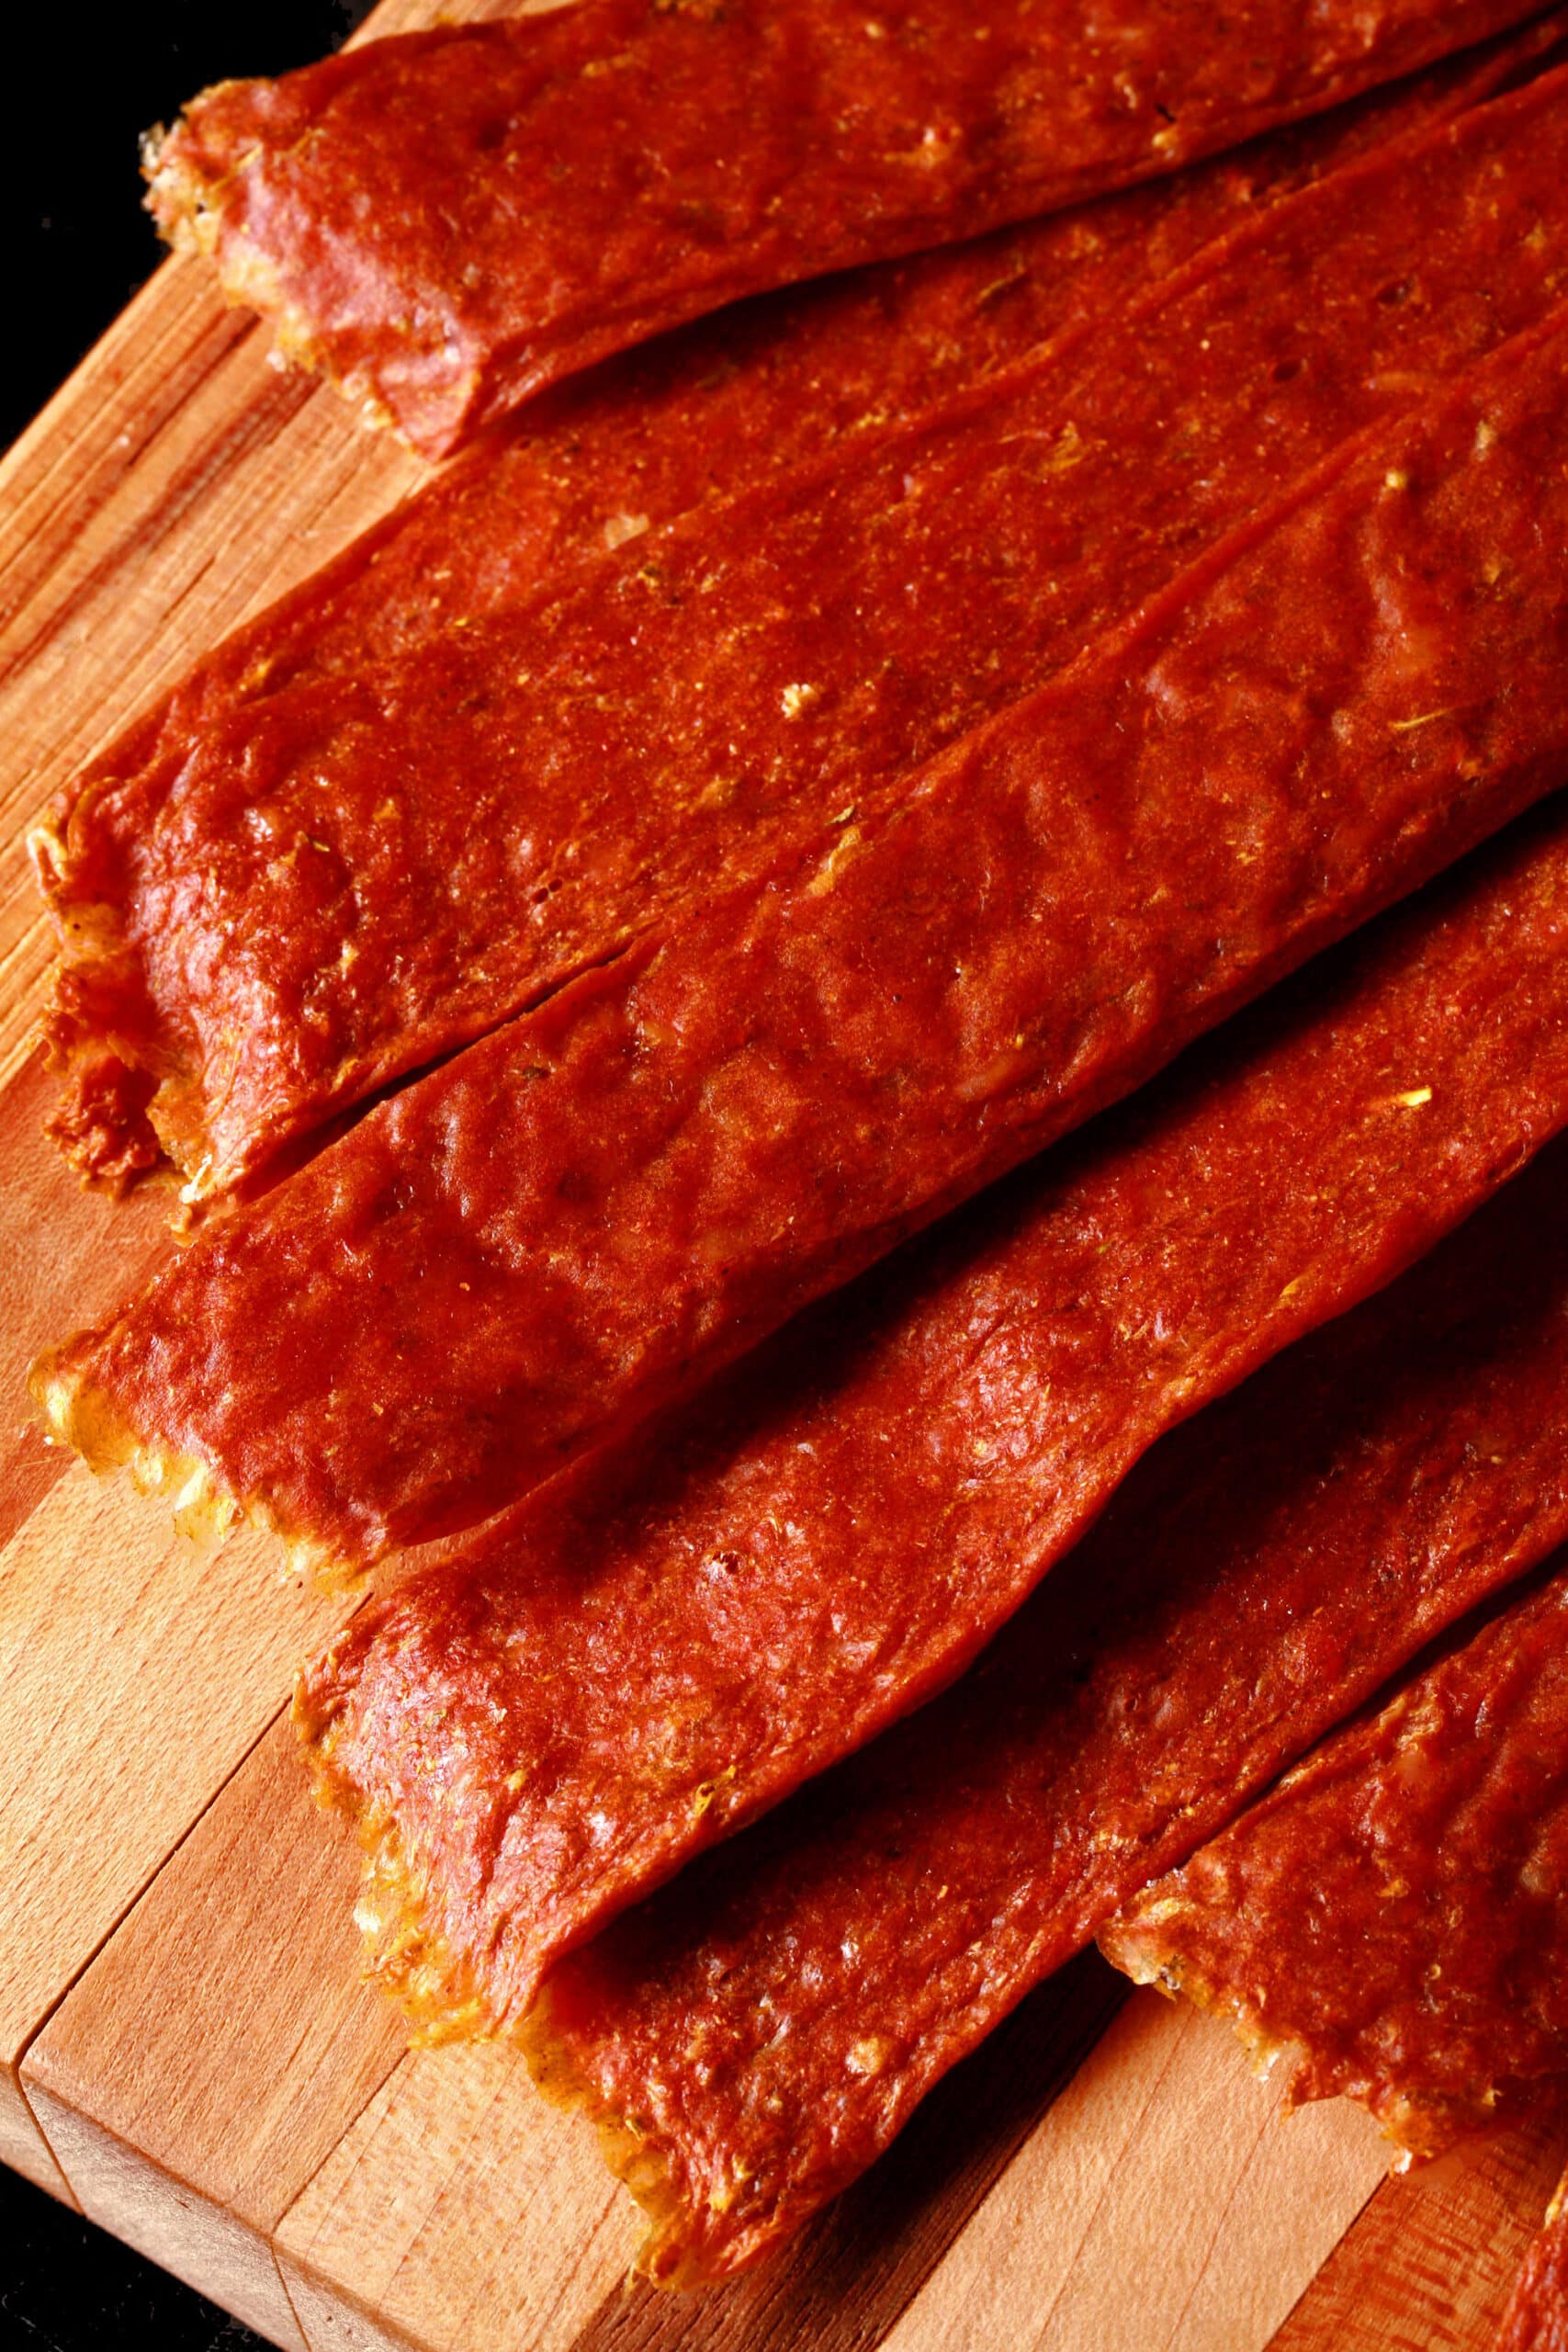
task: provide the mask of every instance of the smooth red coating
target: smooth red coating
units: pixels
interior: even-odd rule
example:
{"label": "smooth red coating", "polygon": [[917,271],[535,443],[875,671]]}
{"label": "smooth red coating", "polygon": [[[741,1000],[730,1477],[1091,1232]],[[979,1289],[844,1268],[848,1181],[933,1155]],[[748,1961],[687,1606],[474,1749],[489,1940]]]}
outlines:
{"label": "smooth red coating", "polygon": [[1474,843],[1568,774],[1568,320],[1508,344],[1421,417],[1362,437],[1068,672],[933,762],[902,801],[843,824],[757,890],[736,891],[663,947],[640,946],[383,1103],[317,1159],[195,1243],[139,1303],[39,1362],[34,1383],[62,1436],[120,1459],[127,1436],[209,1465],[220,1488],[305,1544],[350,1561],[476,1520],[682,1393],[935,1216],[1148,1077],[1192,1037]]}
{"label": "smooth red coating", "polygon": [[277,322],[281,348],[324,372],[427,454],[441,454],[553,379],[738,297],[844,266],[961,239],[1156,175],[1406,73],[1529,17],[1528,0],[1245,1],[1219,17],[1189,0],[1115,0],[1089,15],[1073,0],[883,0],[865,9],[818,0],[587,0],[554,16],[434,30],[370,43],[277,81],[229,82],[197,98],[151,162],[152,207],[165,234],[212,251],[228,288]]}
{"label": "smooth red coating", "polygon": [[[1255,2046],[1280,2052],[1289,2103],[1345,2095],[1367,2106],[1399,2145],[1421,2156],[1562,2100],[1568,2072],[1568,1566],[1555,1572],[1404,1686],[1376,1714],[1338,1731],[1179,1871],[1155,1882],[1100,1937],[1111,1959],[1128,1972],[1230,2016]],[[1564,1389],[1562,1373],[1530,1400],[1562,1445]],[[1519,1439],[1518,1417],[1490,1434],[1499,1449]]]}
{"label": "smooth red coating", "polygon": [[1559,816],[1348,947],[1086,1138],[1066,1168],[1051,1163],[780,1335],[723,1395],[705,1394],[611,1464],[604,1458],[362,1611],[301,1683],[298,1715],[333,1788],[372,1821],[390,1818],[426,1892],[426,1912],[491,2028],[517,2023],[548,1965],[632,1897],[940,1688],[1086,1529],[1145,1447],[1281,1347],[1387,1280],[1484,1198],[1568,1116],[1568,818]]}
{"label": "smooth red coating", "polygon": [[1532,2243],[1518,2274],[1492,2352],[1568,2352],[1568,2212],[1565,2209],[1568,2183],[1560,2186],[1543,2227]]}
{"label": "smooth red coating", "polygon": [[693,905],[759,875],[847,807],[896,789],[919,762],[1051,674],[1234,524],[1356,429],[1429,396],[1435,382],[1540,316],[1568,284],[1568,76],[1561,72],[1451,126],[1425,130],[1250,220],[1092,333],[1087,324],[907,429],[840,450],[830,463],[647,534],[533,598],[451,628],[380,663],[331,672],[265,650],[246,700],[224,712],[197,692],[141,761],[114,752],[64,795],[39,840],[40,875],[71,955],[58,982],[51,1036],[100,1095],[105,1042],[164,1082],[152,1114],[202,1192],[220,1187],[336,1111],[482,1033],[638,935],[664,934]]}
{"label": "smooth red coating", "polygon": [[530,2036],[547,2084],[619,2126],[621,2158],[658,2225],[644,2258],[658,2277],[688,2284],[745,2267],[771,2251],[884,2151],[927,2091],[1141,1886],[1181,1859],[1442,1629],[1537,1562],[1568,1532],[1568,1251],[1559,1208],[1568,1156],[1560,1142],[1500,1198],[1390,1289],[1303,1342],[1153,1451],[1082,1544],[953,1690],[728,1846],[716,1849],[554,1971]]}

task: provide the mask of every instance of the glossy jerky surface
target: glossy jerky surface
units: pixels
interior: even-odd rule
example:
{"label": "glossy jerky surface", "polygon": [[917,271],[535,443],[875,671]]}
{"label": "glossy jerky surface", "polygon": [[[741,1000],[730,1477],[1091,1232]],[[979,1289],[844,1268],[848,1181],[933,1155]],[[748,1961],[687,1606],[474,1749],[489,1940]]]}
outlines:
{"label": "glossy jerky surface", "polygon": [[[104,1042],[164,1081],[152,1115],[202,1191],[223,1186],[293,1135],[488,1029],[637,935],[660,935],[715,893],[755,876],[831,819],[897,790],[920,761],[1043,680],[1303,469],[1375,417],[1417,405],[1436,383],[1547,310],[1568,280],[1568,109],[1562,74],[1337,175],[1223,240],[1110,322],[1077,330],[914,426],[628,543],[561,585],[352,673],[251,650],[246,700],[224,712],[202,692],[128,771],[117,750],[63,797],[40,841],[39,868],[67,947],[51,1035],[98,1090]],[[87,1159],[118,1166],[120,1148],[95,1119]]]}
{"label": "glossy jerky surface", "polygon": [[[354,1041],[352,1016],[322,1011],[321,969],[312,963],[312,1014],[278,983],[276,927],[260,944],[288,1043],[287,1081],[269,1038],[259,1080],[230,1041],[251,1017],[253,949],[231,882],[218,927],[185,905],[194,933],[158,982],[141,951],[140,890],[101,844],[98,795],[135,801],[145,823],[214,728],[242,706],[296,683],[364,675],[448,628],[465,628],[536,591],[544,574],[641,535],[715,494],[782,474],[843,437],[908,418],[1062,329],[1106,315],[1253,209],[1432,119],[1459,113],[1533,71],[1560,43],[1561,17],[1551,16],[1406,81],[1177,175],[998,235],[760,300],[623,357],[533,408],[527,424],[479,448],[309,582],[230,639],[90,766],[56,806],[56,831],[74,811],[73,852],[52,897],[69,967],[46,1025],[71,1081],[54,1132],[85,1174],[119,1184],[156,1163],[164,1150],[147,1106],[187,1170],[205,1165],[213,1184],[262,1159],[280,1136],[309,1127]],[[186,869],[211,863],[201,823],[185,824],[179,850]],[[384,909],[377,944],[397,945]],[[150,928],[166,935],[166,908]]]}
{"label": "glossy jerky surface", "polygon": [[731,0],[723,7],[589,0],[555,15],[422,33],[369,44],[279,81],[226,83],[195,100],[152,164],[152,208],[165,234],[212,252],[228,291],[275,321],[282,350],[324,372],[426,454],[439,454],[554,379],[738,297],[846,266],[959,239],[1156,175],[1421,66],[1530,15],[1517,0],[1361,0],[1358,6],[1256,0],[1219,19],[1190,0],[1123,0],[1089,17],[1065,0],[992,0],[981,10],[943,0],[850,11],[829,0]]}
{"label": "glossy jerky surface", "polygon": [[603,366],[450,467],[307,582],[227,639],[87,773],[129,774],[171,729],[190,729],[266,685],[364,667],[409,650],[412,641],[505,607],[537,587],[541,575],[750,482],[793,470],[845,437],[910,419],[1065,329],[1110,315],[1258,208],[1425,124],[1456,116],[1544,67],[1563,40],[1559,10],[1403,81],[1158,181],[967,243],[756,300]]}
{"label": "glossy jerky surface", "polygon": [[637,1893],[938,1690],[1085,1529],[1146,1445],[1277,1350],[1386,1280],[1462,1216],[1568,1116],[1568,818],[1555,817],[1346,948],[1086,1137],[1066,1165],[1051,1162],[783,1333],[717,1395],[710,1390],[626,1453],[474,1536],[457,1555],[364,1610],[301,1684],[298,1713],[329,1786],[373,1825],[389,1821],[464,1990],[443,1993],[497,2030],[518,2022],[548,1963]]}
{"label": "glossy jerky surface", "polygon": [[351,1560],[475,1520],[682,1392],[928,1221],[1144,1080],[1200,1032],[1548,791],[1568,770],[1568,405],[1562,395],[1565,325],[1514,341],[1419,420],[1363,439],[1052,685],[934,762],[897,806],[840,826],[758,891],[735,892],[664,948],[640,947],[393,1097],[309,1166],[191,1247],[141,1301],[39,1363],[35,1389],[59,1432],[101,1461],[142,1448],[204,1464],[220,1489],[309,1547]]}
{"label": "glossy jerky surface", "polygon": [[1568,1267],[1558,1206],[1568,1165],[1559,1142],[1496,1201],[1390,1289],[1317,1333],[1154,1450],[1095,1528],[953,1690],[623,1918],[553,1973],[529,2034],[546,2085],[611,2125],[611,2148],[657,2225],[644,2257],[657,2277],[691,2284],[765,2255],[881,2154],[931,2086],[1147,1881],[1185,1856],[1431,1638],[1548,1553],[1568,1526]]}
{"label": "glossy jerky surface", "polygon": [[1564,2188],[1560,2185],[1545,2222],[1528,2251],[1493,2347],[1493,2352],[1568,2352],[1568,2212],[1564,2212]]}
{"label": "glossy jerky surface", "polygon": [[[1340,1731],[1177,1873],[1156,1882],[1100,1936],[1109,1955],[1129,1973],[1228,2015],[1259,2052],[1280,2051],[1290,2102],[1343,2094],[1366,2104],[1399,2145],[1424,2155],[1560,2098],[1568,2079],[1568,1990],[1564,1968],[1568,1865],[1568,1566],[1404,1686],[1376,1715]],[[1536,1403],[1560,1417],[1561,1390]]]}
{"label": "glossy jerky surface", "polygon": [[1426,124],[1454,117],[1545,67],[1563,40],[1563,12],[1556,10],[1473,50],[1174,175],[976,240],[763,297],[604,364],[452,465],[309,582],[231,636],[125,738],[119,773],[141,759],[163,725],[190,725],[254,691],[262,666],[268,683],[366,666],[438,629],[503,607],[537,586],[541,574],[761,479],[791,471],[850,435],[907,421],[1070,326],[1100,321],[1258,209]]}

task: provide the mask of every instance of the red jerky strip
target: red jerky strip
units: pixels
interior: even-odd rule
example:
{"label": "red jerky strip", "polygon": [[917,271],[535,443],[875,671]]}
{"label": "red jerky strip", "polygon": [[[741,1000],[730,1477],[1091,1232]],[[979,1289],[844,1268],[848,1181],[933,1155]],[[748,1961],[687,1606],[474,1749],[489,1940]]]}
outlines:
{"label": "red jerky strip", "polygon": [[[1445,1626],[1540,1559],[1568,1532],[1568,1247],[1560,1209],[1568,1150],[1558,1142],[1507,1192],[1393,1286],[1288,1353],[1149,1454],[1087,1538],[954,1689],[733,1843],[716,1850],[555,1971],[525,2039],[547,2085],[615,2127],[614,2154],[657,2224],[644,2258],[658,2278],[687,2284],[744,2267],[773,2248],[884,2151],[927,2091],[1149,1878],[1180,1860]],[[452,2006],[501,1973],[493,1936],[446,1970]],[[1285,1199],[1313,1179],[1292,1157],[1293,1096],[1273,1164]],[[1391,1181],[1391,1200],[1418,1182],[1412,1166]]]}
{"label": "red jerky strip", "polygon": [[613,352],[751,291],[967,236],[1158,174],[1421,66],[1532,14],[1519,0],[1373,0],[1308,8],[1299,0],[1258,0],[1221,18],[1186,0],[1144,0],[1087,17],[1071,0],[992,0],[983,10],[952,0],[848,10],[835,0],[728,0],[724,7],[592,0],[555,16],[437,30],[369,44],[279,81],[229,82],[197,98],[152,162],[152,208],[164,234],[213,254],[227,290],[276,322],[281,349],[315,367],[426,454],[440,454],[541,387]]}
{"label": "red jerky strip", "polygon": [[80,790],[130,775],[163,751],[188,757],[198,729],[265,688],[380,664],[446,627],[468,626],[536,591],[542,574],[671,520],[713,495],[787,472],[847,435],[911,418],[1065,328],[1104,318],[1254,209],[1426,123],[1455,117],[1534,71],[1562,42],[1561,11],[1404,81],[1175,175],[971,243],[766,297],[625,355],[533,407],[525,424],[489,437],[303,584],[226,639],[85,772]]}
{"label": "red jerky strip", "polygon": [[1567,2179],[1558,2188],[1542,2228],[1527,2252],[1492,2352],[1568,2352],[1568,2183]]}
{"label": "red jerky strip", "polygon": [[1049,674],[1266,498],[1372,417],[1419,404],[1439,379],[1541,314],[1568,281],[1568,77],[1561,75],[1341,174],[1222,242],[1101,332],[1080,332],[902,435],[648,537],[559,590],[372,671],[269,686],[226,721],[204,709],[127,775],[112,758],[67,793],[38,840],[40,871],[71,958],[58,982],[52,1040],[85,1072],[88,1102],[65,1121],[93,1161],[118,1166],[122,1146],[100,1110],[105,1047],[163,1081],[152,1117],[202,1193],[231,1182],[291,1136],[513,1014],[638,933],[665,932],[692,901],[748,878]]}
{"label": "red jerky strip", "polygon": [[471,1973],[491,2026],[516,2022],[548,1963],[612,1910],[939,1688],[1077,1538],[1148,1443],[1292,1340],[1385,1281],[1482,1200],[1568,1115],[1568,819],[1562,816],[1339,953],[1083,1140],[1071,1164],[1044,1167],[779,1336],[719,1398],[707,1394],[628,1452],[473,1537],[457,1558],[365,1610],[301,1686],[300,1713],[333,1787],[374,1821],[391,1819],[422,1879],[432,1925]]}
{"label": "red jerky strip", "polygon": [[907,800],[837,832],[758,892],[736,892],[664,948],[641,947],[407,1089],[300,1171],[186,1251],[138,1304],[39,1363],[35,1389],[56,1429],[92,1458],[189,1462],[303,1549],[351,1560],[474,1520],[683,1391],[935,1216],[1146,1078],[1193,1036],[1549,790],[1568,767],[1568,322],[1510,343],[1425,417],[1360,441],[1068,673],[931,765]]}
{"label": "red jerky strip", "polygon": [[1541,67],[1563,39],[1560,10],[1417,75],[1165,179],[977,240],[766,297],[626,354],[531,408],[527,420],[469,452],[311,579],[225,640],[87,773],[124,775],[152,753],[164,729],[191,729],[267,686],[379,663],[442,628],[468,625],[535,591],[543,573],[669,521],[712,496],[792,470],[848,435],[909,420],[1067,327],[1108,320],[1118,308],[1250,213],[1402,135],[1457,116]]}
{"label": "red jerky strip", "polygon": [[[1179,1871],[1156,1881],[1100,1934],[1103,1949],[1123,1971],[1229,2017],[1258,2057],[1282,2059],[1289,2105],[1339,2094],[1364,2104],[1404,2151],[1431,2156],[1463,2136],[1559,2103],[1568,2084],[1568,1944],[1562,1910],[1568,1872],[1568,1566],[1407,1683],[1377,1714],[1340,1730]],[[1533,1399],[1562,1449],[1564,1389]]]}
{"label": "red jerky strip", "polygon": [[[1417,404],[1438,379],[1540,315],[1568,281],[1568,74],[1369,160],[1224,241],[1108,328],[1071,337],[900,436],[646,539],[575,582],[377,670],[270,686],[227,722],[202,707],[128,775],[112,756],[63,795],[37,849],[69,961],[55,989],[53,1046],[83,1071],[87,1102],[65,1118],[93,1163],[118,1167],[123,1143],[101,1110],[106,1047],[163,1081],[152,1116],[201,1193],[229,1183],[296,1134],[501,1021],[705,894],[736,884],[1046,676],[1258,503],[1374,416]],[[976,660],[976,609],[985,609],[985,657]]]}

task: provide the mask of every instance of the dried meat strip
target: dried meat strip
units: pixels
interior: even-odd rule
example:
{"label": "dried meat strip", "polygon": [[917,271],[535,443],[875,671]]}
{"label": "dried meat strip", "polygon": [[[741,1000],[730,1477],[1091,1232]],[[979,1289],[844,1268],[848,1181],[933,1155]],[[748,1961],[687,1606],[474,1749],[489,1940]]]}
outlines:
{"label": "dried meat strip", "polygon": [[[1089,1534],[953,1690],[680,1878],[556,1968],[522,2036],[547,2086],[606,2125],[613,2159],[653,2215],[645,2265],[668,2283],[695,2284],[760,2259],[875,2159],[935,2082],[1153,1876],[1177,1863],[1434,1636],[1542,1559],[1568,1531],[1568,1240],[1559,1211],[1568,1148],[1559,1141],[1495,1201],[1392,1287],[1292,1350],[1149,1454]],[[397,1801],[369,1908],[383,1928],[382,1969],[425,2024],[451,2032],[494,2025],[513,1948],[494,1911],[473,1943],[448,1943],[423,1867],[425,1808]],[[442,1755],[435,1702],[460,1695],[464,1730],[479,1716],[476,1643],[446,1653],[405,1731],[408,1770],[422,1733]],[[514,1799],[491,1780],[492,1831],[479,1854],[507,1867],[501,1826]],[[860,1458],[863,1526],[875,1522],[883,1487],[874,1448]],[[996,1505],[988,1522],[996,1542],[1027,1541],[1026,1495],[1011,1529]],[[1284,1145],[1274,1165],[1282,1193],[1296,1169]],[[991,1426],[1004,1447],[1021,1417],[1002,1413]],[[523,1589],[492,1594],[513,1625]]]}
{"label": "dried meat strip", "polygon": [[717,890],[753,876],[851,803],[865,806],[953,737],[1043,680],[1283,483],[1377,415],[1417,405],[1438,379],[1541,314],[1568,281],[1568,78],[1561,72],[1453,125],[1422,131],[1248,222],[1095,332],[1080,329],[917,424],[798,477],[643,536],[566,584],[358,670],[240,645],[242,701],[215,706],[203,676],[149,745],[119,747],[65,794],[35,840],[40,872],[66,949],[50,1032],[78,1081],[64,1129],[88,1168],[124,1169],[128,1142],[104,1093],[130,1102],[131,1158],[145,1160],[147,1114],[200,1194],[225,1187],[340,1109],[461,1044]]}
{"label": "dried meat strip", "polygon": [[[103,791],[141,793],[143,771],[183,772],[208,729],[240,705],[298,680],[365,673],[449,626],[466,627],[536,590],[546,572],[659,526],[716,493],[783,473],[843,436],[910,417],[1063,328],[1100,316],[1175,268],[1238,218],[1425,122],[1453,117],[1542,67],[1563,38],[1560,11],[1414,77],[1176,175],[989,238],[818,283],[641,347],[535,407],[525,428],[491,438],[316,576],[231,637],[97,758],[62,802],[57,816]],[[155,1071],[176,1097],[191,1089],[193,1012],[150,1002],[145,968],[103,976],[87,999],[74,967],[51,1016],[51,1045],[72,1075],[69,1097],[51,1127],[85,1175],[118,1186],[158,1163],[164,1149],[147,1111]],[[85,924],[68,919],[62,931],[74,967],[106,960],[102,900]],[[233,911],[198,963],[207,986],[233,948]],[[222,1101],[229,1124],[257,1116],[240,1073]],[[214,1183],[223,1180],[206,1125],[197,1148]],[[116,894],[112,953],[135,920]],[[289,1106],[296,1124],[310,1118],[309,1098]],[[246,1129],[251,1155],[272,1136]],[[175,1114],[176,1152],[191,1122]],[[203,1026],[224,1026],[219,1005]]]}
{"label": "dried meat strip", "polygon": [[1568,772],[1568,406],[1562,389],[1568,322],[1559,319],[1507,345],[1422,417],[1359,439],[1067,673],[934,761],[902,801],[842,824],[757,889],[733,892],[665,945],[643,944],[387,1101],[307,1167],[194,1244],[139,1303],[39,1363],[34,1389],[57,1431],[94,1459],[207,1482],[310,1554],[350,1561],[476,1520],[682,1393],[936,1216],[1147,1078],[1191,1038],[1546,793]]}
{"label": "dried meat strip", "polygon": [[299,1712],[324,1781],[362,1818],[389,1825],[418,1870],[428,1928],[459,1959],[491,2030],[517,2022],[549,1963],[617,1907],[939,1688],[1087,1527],[1146,1445],[1282,1346],[1386,1280],[1465,1215],[1568,1117],[1568,819],[1557,814],[1347,948],[1084,1140],[1072,1169],[1044,1169],[784,1332],[719,1399],[707,1395],[626,1453],[472,1537],[457,1555],[366,1609],[301,1684]]}
{"label": "dried meat strip", "polygon": [[1185,0],[1146,0],[1086,15],[1065,0],[919,1],[848,11],[835,0],[588,0],[561,14],[386,39],[276,81],[228,82],[198,97],[150,159],[152,209],[166,236],[213,254],[226,290],[274,322],[281,351],[314,368],[423,452],[439,455],[549,382],[668,327],[759,289],[971,235],[1143,179],[1392,79],[1529,17],[1529,0],[1365,0],[1308,8],[1299,0],[1258,0],[1220,18]]}
{"label": "dried meat strip", "polygon": [[[1568,2088],[1568,1566],[1556,1571],[1411,1679],[1377,1713],[1337,1732],[1178,1871],[1156,1881],[1100,1934],[1108,1955],[1127,1973],[1229,2018],[1259,2061],[1280,2061],[1289,2104],[1342,2095],[1366,2105],[1403,2152],[1429,2157],[1467,2135],[1558,2104]],[[1562,1442],[1562,1390],[1532,1399]],[[1490,1436],[1498,1448],[1517,1442],[1517,1419]]]}
{"label": "dried meat strip", "polygon": [[1568,2352],[1568,2181],[1559,2185],[1542,2227],[1526,2254],[1492,2352]]}
{"label": "dried meat strip", "polygon": [[1563,41],[1562,10],[1409,78],[1172,176],[987,237],[764,298],[627,354],[532,408],[529,416],[453,466],[310,582],[226,642],[164,707],[208,713],[264,660],[271,676],[361,667],[457,620],[464,624],[517,599],[548,569],[668,521],[708,496],[792,469],[849,435],[911,418],[1069,326],[1103,319],[1251,212],[1422,125],[1452,118],[1543,68]]}

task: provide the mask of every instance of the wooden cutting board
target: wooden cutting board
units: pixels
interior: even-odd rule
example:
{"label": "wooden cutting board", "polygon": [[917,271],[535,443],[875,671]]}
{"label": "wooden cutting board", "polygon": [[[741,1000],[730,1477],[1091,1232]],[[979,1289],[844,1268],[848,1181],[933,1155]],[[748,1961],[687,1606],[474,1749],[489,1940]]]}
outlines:
{"label": "wooden cutting board", "polygon": [[[116,1207],[80,1193],[39,1130],[51,1091],[28,1046],[49,952],[21,843],[47,794],[219,634],[313,568],[422,476],[415,461],[358,430],[334,397],[270,369],[260,328],[221,308],[199,268],[168,263],[0,468],[0,2155],[295,2352],[952,2352],[1031,2346],[1069,2352],[1363,2352],[1483,2346],[1568,2148],[1568,2132],[1504,2139],[1415,2181],[1384,2178],[1386,2151],[1359,2113],[1335,2106],[1276,2123],[1274,2098],[1223,2030],[1126,1988],[1090,1954],[1045,1986],[931,2099],[893,2153],[773,2269],[698,2300],[626,2284],[638,2222],[582,2127],[547,2110],[503,2048],[407,2052],[396,2014],[358,1981],[352,1838],[310,1804],[285,1714],[293,1669],[353,1605],[278,1582],[267,1544],[246,1537],[208,1555],[173,1537],[164,1510],[52,1453],[28,1421],[22,1374],[39,1344],[107,1310],[166,1251],[167,1193]],[[431,22],[436,0],[388,0],[367,30]]]}

